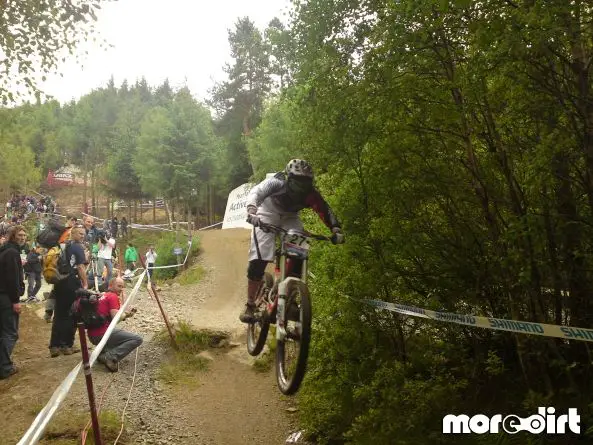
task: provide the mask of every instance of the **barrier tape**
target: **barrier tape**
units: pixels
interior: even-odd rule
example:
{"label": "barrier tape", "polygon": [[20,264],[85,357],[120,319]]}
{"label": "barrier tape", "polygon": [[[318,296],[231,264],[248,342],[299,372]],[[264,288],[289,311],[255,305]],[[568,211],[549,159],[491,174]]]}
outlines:
{"label": "barrier tape", "polygon": [[[17,445],[30,445],[35,444],[39,441],[49,422],[68,393],[82,367],[81,361],[68,375],[57,388],[48,402],[39,413],[29,428],[18,443]],[[139,289],[142,282],[147,274],[145,270],[140,276],[126,301],[122,305],[117,313],[112,320],[100,343],[96,346],[91,355],[89,361],[91,369],[116,326],[121,316],[134,299]]]}
{"label": "barrier tape", "polygon": [[213,227],[218,226],[223,224],[223,222],[218,222],[220,223],[216,223],[199,229],[196,229],[199,231],[208,229]]}
{"label": "barrier tape", "polygon": [[148,267],[145,269],[149,270],[162,269],[179,267],[185,265],[189,256],[191,249],[193,241],[193,239],[189,241],[188,242],[188,246],[186,254],[184,261],[180,264],[171,265],[163,266],[158,266]]}
{"label": "barrier tape", "polygon": [[129,226],[133,229],[140,230],[157,230],[162,231],[175,232],[175,230],[173,229],[164,228],[160,227],[155,227],[145,226],[136,224],[132,224]]}
{"label": "barrier tape", "polygon": [[[371,299],[358,299],[342,294],[347,298],[357,302],[361,302],[382,310],[386,310],[404,315],[469,326],[493,330],[497,330],[530,335],[535,335],[581,341],[593,342],[593,329],[513,320],[479,316],[458,314],[445,311],[435,311],[414,306],[386,302],[381,300]],[[308,272],[309,276],[314,279],[316,278],[313,273]]]}
{"label": "barrier tape", "polygon": [[548,324],[470,315],[459,314],[443,311],[437,311],[406,305],[386,302],[381,300],[361,300],[346,296],[352,300],[362,302],[378,309],[386,310],[409,316],[424,318],[444,322],[493,330],[497,330],[523,334],[560,338],[570,340],[576,340],[593,342],[593,329]]}

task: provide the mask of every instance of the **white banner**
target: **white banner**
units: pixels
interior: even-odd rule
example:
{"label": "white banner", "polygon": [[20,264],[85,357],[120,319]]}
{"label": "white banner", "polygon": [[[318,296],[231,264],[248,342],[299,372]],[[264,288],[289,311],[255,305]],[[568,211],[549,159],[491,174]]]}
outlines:
{"label": "white banner", "polygon": [[251,229],[252,227],[246,220],[247,214],[246,209],[247,201],[247,197],[254,184],[246,183],[231,191],[228,197],[226,209],[223,222],[222,229],[235,228],[242,228]]}

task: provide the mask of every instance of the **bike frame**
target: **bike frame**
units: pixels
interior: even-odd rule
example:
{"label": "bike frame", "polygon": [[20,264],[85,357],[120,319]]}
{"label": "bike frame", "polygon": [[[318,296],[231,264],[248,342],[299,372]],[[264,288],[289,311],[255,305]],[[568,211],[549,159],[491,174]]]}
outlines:
{"label": "bike frame", "polygon": [[[271,318],[276,308],[276,339],[280,341],[284,340],[287,334],[284,324],[286,306],[287,288],[291,281],[299,281],[307,284],[308,264],[308,252],[297,255],[289,253],[287,247],[288,242],[284,238],[296,235],[306,239],[311,238],[327,239],[327,237],[319,236],[311,236],[305,232],[295,231],[282,231],[275,228],[276,243],[275,260],[275,272],[274,283],[268,294],[267,316]],[[287,276],[287,263],[289,259],[301,261],[301,277]]]}

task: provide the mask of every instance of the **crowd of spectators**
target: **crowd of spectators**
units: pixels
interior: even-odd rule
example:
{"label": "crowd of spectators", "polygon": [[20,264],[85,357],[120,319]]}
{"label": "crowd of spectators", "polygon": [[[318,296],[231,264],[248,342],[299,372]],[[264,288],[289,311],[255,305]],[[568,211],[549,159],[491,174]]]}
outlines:
{"label": "crowd of spectators", "polygon": [[[128,235],[128,222],[125,217],[118,221],[117,217],[105,220],[101,226],[96,225],[93,217],[87,215],[81,221],[74,215],[67,215],[65,228],[58,242],[64,247],[70,269],[66,278],[54,285],[51,292],[45,292],[45,319],[52,324],[49,346],[50,357],[73,354],[81,351],[74,343],[76,327],[72,312],[72,306],[81,288],[101,290],[98,309],[105,315],[106,322],[103,327],[88,330],[91,343],[98,344],[110,323],[111,318],[119,308],[124,282],[119,276],[114,278],[118,255],[116,239]],[[41,301],[37,296],[42,286],[43,257],[47,250],[34,244],[35,234],[28,234],[22,223],[36,212],[39,217],[38,231],[51,218],[56,218],[57,205],[51,197],[36,198],[31,196],[15,195],[6,204],[6,215],[0,219],[0,379],[8,378],[17,372],[11,358],[18,336],[19,323],[22,303],[36,303]],[[99,359],[109,371],[117,371],[119,361],[142,343],[141,337],[116,328]],[[126,268],[136,268],[139,255],[132,243],[128,243],[125,253]]]}
{"label": "crowd of spectators", "polygon": [[54,214],[57,210],[57,206],[55,200],[49,196],[43,196],[39,197],[15,194],[6,202],[5,211],[5,215],[3,218],[3,222],[7,222],[15,224],[21,223],[26,219],[27,215],[34,212],[40,214]]}

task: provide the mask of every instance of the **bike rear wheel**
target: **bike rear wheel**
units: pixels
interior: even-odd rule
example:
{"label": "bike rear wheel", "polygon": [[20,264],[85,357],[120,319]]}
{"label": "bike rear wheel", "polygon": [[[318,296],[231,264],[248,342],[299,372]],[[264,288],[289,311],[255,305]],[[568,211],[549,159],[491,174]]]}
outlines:
{"label": "bike rear wheel", "polygon": [[266,272],[264,275],[263,282],[256,298],[255,321],[247,325],[247,348],[249,355],[256,356],[260,354],[266,342],[269,329],[270,321],[267,315],[267,302],[265,297],[269,291],[273,286],[273,279],[272,275]]}
{"label": "bike rear wheel", "polygon": [[281,392],[286,395],[291,395],[297,392],[305,375],[307,364],[311,331],[312,310],[308,288],[306,284],[300,281],[290,281],[287,289],[286,308],[284,316],[284,325],[287,333],[285,339],[277,342],[276,351],[276,369],[277,383]]}

